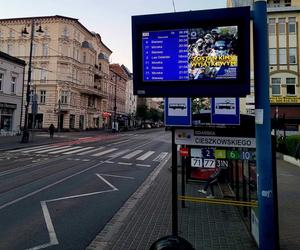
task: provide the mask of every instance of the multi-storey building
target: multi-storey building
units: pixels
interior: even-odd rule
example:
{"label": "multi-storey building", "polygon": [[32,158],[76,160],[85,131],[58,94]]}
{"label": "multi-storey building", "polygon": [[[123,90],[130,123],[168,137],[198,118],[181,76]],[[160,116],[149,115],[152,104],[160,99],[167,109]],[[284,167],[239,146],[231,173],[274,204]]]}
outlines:
{"label": "multi-storey building", "polygon": [[[300,47],[299,33],[300,31],[298,22],[300,19],[300,0],[267,0],[268,27],[269,48],[270,98],[271,110],[272,118],[278,117],[281,118],[285,118],[286,125],[292,127],[300,129],[300,73],[299,63]],[[254,1],[234,0],[227,0],[227,7],[253,6]],[[249,96],[247,100],[252,100]]]}
{"label": "multi-storey building", "polygon": [[24,77],[25,61],[18,59],[0,51],[0,135],[13,135],[20,132],[20,120],[22,107],[22,94]]}
{"label": "multi-storey building", "polygon": [[127,113],[128,117],[128,127],[135,127],[135,119],[137,103],[137,95],[136,97],[133,93],[133,81],[132,74],[126,66],[122,65],[121,67],[122,67],[124,71],[127,75],[128,79],[126,85],[126,95],[125,112]]}
{"label": "multi-storey building", "polygon": [[126,85],[128,78],[122,67],[118,64],[109,64],[110,74],[110,78],[108,89],[108,101],[107,110],[110,115],[107,118],[105,122],[107,125],[107,127],[112,127],[114,122],[118,122],[119,128],[128,126],[127,121],[127,115],[125,107],[126,107]]}
{"label": "multi-storey building", "polygon": [[[55,15],[57,16],[47,16],[27,18],[22,18],[0,19],[0,50],[18,58],[29,61],[31,34],[30,29],[33,25],[32,67],[31,80],[30,84],[31,88],[31,95],[36,93],[38,97],[38,110],[35,116],[36,121],[35,123],[38,128],[48,128],[51,123],[62,129],[89,129],[102,127],[103,122],[102,117],[103,112],[107,110],[107,101],[108,95],[107,90],[109,78],[109,57],[112,52],[102,41],[100,35],[90,31],[78,21],[78,19]],[[29,108],[29,127],[32,123],[32,115],[31,108]],[[28,35],[24,36],[22,32],[26,28]],[[35,32],[39,28],[43,29],[43,33]],[[27,85],[28,75],[25,75],[25,85]]]}

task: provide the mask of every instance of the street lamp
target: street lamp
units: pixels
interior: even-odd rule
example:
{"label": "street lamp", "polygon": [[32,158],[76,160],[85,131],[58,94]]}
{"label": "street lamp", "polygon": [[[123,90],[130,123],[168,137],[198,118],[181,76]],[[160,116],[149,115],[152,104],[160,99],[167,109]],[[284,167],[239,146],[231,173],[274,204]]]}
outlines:
{"label": "street lamp", "polygon": [[[32,56],[33,41],[34,35],[34,27],[35,23],[33,18],[31,21],[31,28],[30,47],[29,61],[28,68],[28,76],[26,94],[25,114],[23,133],[21,141],[23,143],[28,143],[29,139],[28,120],[28,110],[30,102],[30,90],[31,76]],[[26,25],[25,28],[22,30],[22,34],[26,35],[29,34],[26,29]],[[43,33],[43,31],[40,25],[38,30],[35,32]]]}

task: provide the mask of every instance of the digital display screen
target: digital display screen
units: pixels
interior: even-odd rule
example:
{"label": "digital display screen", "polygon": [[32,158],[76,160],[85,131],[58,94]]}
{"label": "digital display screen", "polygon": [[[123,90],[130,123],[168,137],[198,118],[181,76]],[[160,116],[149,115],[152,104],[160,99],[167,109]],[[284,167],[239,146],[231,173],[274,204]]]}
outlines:
{"label": "digital display screen", "polygon": [[177,29],[171,30],[149,31],[142,32],[142,45],[143,81],[148,82],[175,81],[213,80],[234,80],[238,79],[238,74],[239,70],[238,65],[238,26],[216,26],[205,28]]}

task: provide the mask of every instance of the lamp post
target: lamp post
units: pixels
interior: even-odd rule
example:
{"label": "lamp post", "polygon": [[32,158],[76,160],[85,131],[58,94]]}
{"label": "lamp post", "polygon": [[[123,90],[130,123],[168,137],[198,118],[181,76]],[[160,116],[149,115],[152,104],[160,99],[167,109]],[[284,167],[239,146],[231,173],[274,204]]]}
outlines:
{"label": "lamp post", "polygon": [[116,132],[117,129],[116,124],[116,119],[117,103],[117,74],[115,74],[115,87],[114,92],[115,90],[114,97],[114,111],[113,124],[114,124],[113,128],[113,132]]}
{"label": "lamp post", "polygon": [[[23,133],[21,141],[23,143],[28,143],[29,139],[28,120],[28,112],[30,101],[30,88],[31,78],[32,54],[33,43],[34,33],[34,19],[32,19],[31,24],[31,28],[30,47],[29,61],[28,68],[28,76],[26,94],[25,114],[24,122]],[[22,34],[29,34],[26,29],[26,27],[25,27],[22,32]],[[41,26],[38,27],[40,28],[36,31],[40,33],[42,33],[43,32],[41,28]]]}

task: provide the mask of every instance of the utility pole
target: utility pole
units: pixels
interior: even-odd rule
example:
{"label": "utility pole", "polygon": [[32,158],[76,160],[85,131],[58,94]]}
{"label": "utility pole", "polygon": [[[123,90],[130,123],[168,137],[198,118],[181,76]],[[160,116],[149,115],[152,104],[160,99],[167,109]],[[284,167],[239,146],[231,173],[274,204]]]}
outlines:
{"label": "utility pole", "polygon": [[114,92],[115,90],[114,97],[114,110],[113,125],[113,132],[117,132],[116,120],[117,102],[117,75],[115,72],[115,87]]}

